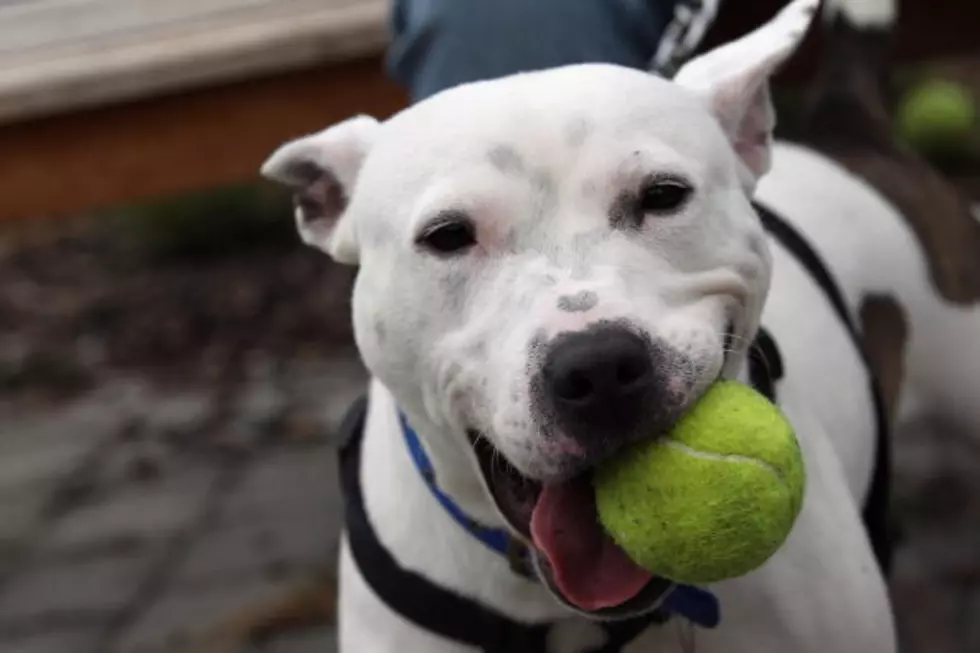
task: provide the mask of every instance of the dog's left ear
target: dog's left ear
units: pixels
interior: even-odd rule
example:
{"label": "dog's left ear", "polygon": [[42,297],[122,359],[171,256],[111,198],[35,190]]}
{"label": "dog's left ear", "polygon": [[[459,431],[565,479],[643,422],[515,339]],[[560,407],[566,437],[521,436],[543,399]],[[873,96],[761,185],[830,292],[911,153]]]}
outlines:
{"label": "dog's left ear", "polygon": [[742,38],[717,48],[693,59],[679,70],[673,81],[702,97],[723,128],[744,165],[744,180],[749,188],[769,170],[772,133],[776,122],[769,91],[769,78],[794,51],[802,41],[820,4],[820,0],[794,0],[770,21]]}
{"label": "dog's left ear", "polygon": [[303,241],[326,252],[340,263],[356,265],[359,258],[359,248],[352,222],[347,214],[348,204],[361,168],[373,142],[380,125],[374,118],[362,115],[346,120],[317,133],[296,139],[283,145],[268,158],[261,168],[261,175],[290,187],[294,191],[295,215],[298,230]]}

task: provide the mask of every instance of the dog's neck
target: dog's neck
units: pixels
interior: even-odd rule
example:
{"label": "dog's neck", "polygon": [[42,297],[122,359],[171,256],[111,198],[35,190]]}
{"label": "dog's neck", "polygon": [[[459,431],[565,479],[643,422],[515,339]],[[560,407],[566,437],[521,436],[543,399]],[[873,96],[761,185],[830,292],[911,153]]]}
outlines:
{"label": "dog's neck", "polygon": [[[371,383],[369,408],[362,447],[362,482],[366,510],[380,540],[404,568],[417,572],[443,587],[480,601],[515,619],[531,622],[552,621],[568,617],[569,613],[540,584],[513,573],[507,559],[488,548],[459,525],[434,498],[411,458],[401,431],[396,402],[386,387],[376,380]],[[503,526],[474,472],[472,476],[473,492],[484,504],[483,510],[470,516],[487,515],[487,526]],[[458,482],[453,489],[453,497],[468,513],[475,504],[472,496],[466,503],[456,494]],[[438,453],[432,452],[433,464],[439,466]],[[419,428],[421,437],[430,436]]]}
{"label": "dog's neck", "polygon": [[[381,541],[403,567],[420,573],[438,584],[485,603],[514,618],[532,622],[568,618],[569,614],[542,586],[513,572],[507,559],[493,551],[458,524],[436,499],[426,484],[410,454],[403,435],[397,403],[389,390],[375,378],[370,387],[370,400],[362,451],[362,478],[365,507]],[[430,451],[439,484],[467,514],[487,527],[505,528],[476,473],[459,474],[460,469],[471,470],[469,461],[449,478],[450,488],[440,471],[452,463],[443,452]],[[741,364],[734,377],[748,383],[747,365]],[[433,435],[416,426],[423,438]]]}

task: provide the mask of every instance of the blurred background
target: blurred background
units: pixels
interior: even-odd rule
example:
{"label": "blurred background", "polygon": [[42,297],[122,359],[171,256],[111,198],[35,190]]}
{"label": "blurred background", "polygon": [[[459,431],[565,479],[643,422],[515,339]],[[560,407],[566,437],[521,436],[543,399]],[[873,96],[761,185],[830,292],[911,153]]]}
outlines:
{"label": "blurred background", "polygon": [[[347,300],[354,272],[299,244],[287,196],[255,179],[260,162],[281,142],[360,112],[384,117],[407,105],[407,95],[385,72],[390,6],[379,0],[0,0],[0,651],[6,653],[327,652],[334,650],[331,587],[340,511],[335,485],[334,434],[345,409],[364,389],[365,376],[352,345]],[[980,452],[954,437],[910,435],[897,442],[895,512],[901,541],[893,589],[904,652],[980,652]],[[896,133],[980,207],[980,160],[974,104],[980,96],[980,6],[972,0],[903,0],[895,45]],[[812,77],[821,39],[817,33],[777,81],[783,133],[791,134],[800,99]],[[774,14],[782,0],[724,3],[703,47],[736,37]],[[953,131],[939,146],[918,127],[921,113]]]}

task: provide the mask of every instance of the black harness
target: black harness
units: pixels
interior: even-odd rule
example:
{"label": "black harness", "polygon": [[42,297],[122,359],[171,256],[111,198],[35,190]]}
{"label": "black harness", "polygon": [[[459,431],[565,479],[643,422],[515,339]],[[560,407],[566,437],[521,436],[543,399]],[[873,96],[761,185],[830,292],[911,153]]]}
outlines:
{"label": "black harness", "polygon": [[[363,396],[352,405],[341,427],[340,473],[345,507],[345,523],[350,551],[363,578],[381,600],[406,619],[429,631],[451,640],[478,648],[486,653],[544,653],[549,632],[553,624],[531,624],[518,621],[474,600],[455,593],[400,565],[380,541],[371,524],[365,509],[360,478],[361,447],[368,400]],[[887,429],[882,403],[876,382],[872,379],[872,393],[878,428],[876,461],[870,492],[862,515],[875,554],[884,573],[890,569],[891,545],[887,528],[887,504],[889,488],[889,459]],[[852,323],[841,293],[817,254],[792,227],[765,208],[756,205],[756,209],[767,231],[801,262],[819,285],[852,337],[858,351],[862,351],[858,334]],[[772,401],[776,398],[775,384],[783,375],[782,361],[775,342],[765,330],[760,331],[748,357],[750,381],[754,387]],[[666,622],[672,615],[660,609],[648,614],[622,621],[597,623],[607,634],[604,644],[585,653],[618,653],[649,626]]]}
{"label": "black harness", "polygon": [[754,206],[766,231],[786,248],[805,268],[822,290],[848,332],[868,374],[876,426],[876,441],[875,460],[869,492],[861,515],[874,553],[883,574],[887,577],[891,569],[893,549],[889,520],[889,505],[891,478],[891,461],[889,431],[886,413],[878,381],[873,373],[861,340],[860,333],[853,323],[842,293],[819,255],[791,225],[762,205],[755,202]]}

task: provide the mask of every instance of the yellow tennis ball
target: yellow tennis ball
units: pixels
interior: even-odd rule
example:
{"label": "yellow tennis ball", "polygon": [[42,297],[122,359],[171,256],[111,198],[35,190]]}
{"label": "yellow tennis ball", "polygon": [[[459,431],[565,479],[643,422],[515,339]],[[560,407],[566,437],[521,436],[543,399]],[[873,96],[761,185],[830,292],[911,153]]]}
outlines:
{"label": "yellow tennis ball", "polygon": [[975,100],[967,87],[949,81],[934,79],[914,87],[901,99],[896,110],[896,121],[900,136],[916,149],[926,154],[952,154],[966,149],[970,141],[970,135],[978,123],[978,113]]}
{"label": "yellow tennis ball", "polygon": [[732,381],[720,381],[711,388],[667,436],[636,445],[597,469],[594,479],[599,520],[608,533],[636,564],[655,574],[681,583],[704,584],[741,576],[761,566],[784,544],[801,508],[805,483],[804,461],[790,424],[774,404],[748,386]]}

